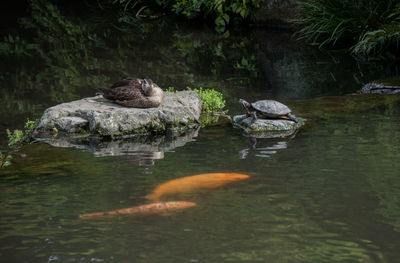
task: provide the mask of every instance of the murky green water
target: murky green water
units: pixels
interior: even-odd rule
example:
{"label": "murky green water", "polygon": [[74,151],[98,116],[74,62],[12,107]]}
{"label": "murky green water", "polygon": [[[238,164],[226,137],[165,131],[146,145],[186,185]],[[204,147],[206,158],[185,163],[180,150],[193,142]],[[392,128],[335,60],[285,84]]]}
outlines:
{"label": "murky green water", "polygon": [[[1,133],[5,136],[4,128],[20,128],[28,117],[39,117],[45,108],[58,103],[94,94],[96,85],[107,85],[125,75],[150,77],[162,86],[215,88],[225,94],[230,115],[239,112],[238,98],[257,99],[268,97],[286,101],[293,106],[293,110],[309,118],[308,125],[292,139],[265,139],[251,140],[232,127],[212,127],[203,129],[173,146],[154,153],[130,150],[111,155],[114,145],[94,145],[88,150],[54,147],[44,143],[29,144],[13,154],[13,164],[0,171],[0,254],[2,262],[279,262],[396,262],[400,256],[398,248],[400,237],[400,103],[395,101],[355,110],[358,100],[341,104],[321,104],[322,113],[315,113],[314,101],[296,101],[324,96],[341,95],[354,92],[365,82],[375,78],[396,75],[396,66],[388,70],[377,65],[357,63],[347,56],[332,56],[303,47],[289,38],[290,34],[262,31],[242,33],[225,40],[203,29],[183,28],[177,29],[163,28],[161,33],[146,35],[143,42],[121,36],[118,47],[101,48],[95,59],[90,51],[85,62],[71,55],[71,61],[49,56],[43,71],[37,71],[28,57],[23,65],[10,61],[2,70]],[[80,221],[77,216],[87,213],[119,209],[150,203],[145,197],[158,185],[173,179],[210,172],[236,172],[250,175],[250,179],[209,190],[171,196],[167,200],[184,200],[196,202],[198,206],[166,215],[102,217],[96,220]],[[242,57],[252,58],[253,67],[243,68]],[[378,101],[383,97],[375,96],[370,101]]]}

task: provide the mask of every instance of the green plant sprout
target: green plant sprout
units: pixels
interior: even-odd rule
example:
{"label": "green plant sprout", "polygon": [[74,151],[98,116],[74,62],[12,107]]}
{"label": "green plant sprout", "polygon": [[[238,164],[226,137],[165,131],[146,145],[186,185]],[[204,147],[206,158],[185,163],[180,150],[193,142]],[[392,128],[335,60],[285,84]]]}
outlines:
{"label": "green plant sprout", "polygon": [[199,89],[195,89],[193,90],[199,94],[202,101],[203,111],[204,112],[209,113],[222,112],[226,113],[227,111],[226,109],[224,112],[224,109],[226,102],[223,97],[223,94],[213,89],[203,89],[201,86]]}
{"label": "green plant sprout", "polygon": [[9,154],[3,154],[1,151],[0,154],[0,168],[4,168],[10,165],[11,165],[12,156]]}
{"label": "green plant sprout", "polygon": [[[192,90],[198,93],[202,101],[202,111],[206,113],[212,113],[221,112],[225,113],[228,111],[224,109],[226,102],[223,97],[223,94],[213,89],[204,89],[201,87],[198,89],[191,89],[190,87],[186,87],[187,90]],[[174,86],[170,86],[164,91],[176,93],[177,91]]]}
{"label": "green plant sprout", "polygon": [[36,121],[32,121],[28,119],[24,126],[24,130],[19,130],[17,129],[12,132],[8,129],[6,130],[8,137],[8,146],[12,148],[15,148],[22,145],[24,143],[29,143],[32,134],[36,126],[37,122],[37,119]]}

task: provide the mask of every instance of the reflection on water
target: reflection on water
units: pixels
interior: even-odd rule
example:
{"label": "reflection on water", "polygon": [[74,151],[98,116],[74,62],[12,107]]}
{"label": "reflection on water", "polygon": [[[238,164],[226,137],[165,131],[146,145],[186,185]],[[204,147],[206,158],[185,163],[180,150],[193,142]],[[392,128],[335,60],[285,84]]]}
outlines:
{"label": "reflection on water", "polygon": [[299,130],[293,131],[285,131],[277,133],[272,133],[248,134],[244,134],[248,139],[249,145],[250,147],[243,149],[239,151],[239,159],[245,159],[249,157],[249,155],[263,158],[267,158],[276,153],[280,150],[287,148],[287,142],[295,137]]}
{"label": "reflection on water", "polygon": [[[127,152],[123,154],[117,158],[116,159],[130,163],[136,165],[144,167],[149,167],[149,168],[154,165],[155,165],[155,160],[163,159],[164,157],[164,152],[156,152],[134,151],[132,152]],[[151,170],[147,170],[147,174],[151,174]]]}
{"label": "reflection on water", "polygon": [[239,152],[239,159],[243,159],[247,158],[250,153],[254,154],[254,156],[259,157],[266,158],[270,157],[270,155],[276,154],[278,150],[285,149],[287,148],[287,142],[285,141],[279,141],[274,143],[270,141],[269,140],[269,145],[271,145],[272,146],[261,147],[257,147],[253,144],[251,148],[246,148],[240,151]]}
{"label": "reflection on water", "polygon": [[133,136],[129,138],[123,138],[110,141],[95,137],[73,137],[67,136],[47,137],[44,141],[49,144],[56,147],[70,148],[71,147],[85,150],[92,153],[97,157],[101,157],[112,156],[117,157],[116,159],[125,161],[137,165],[147,167],[153,166],[155,164],[154,160],[163,159],[164,157],[164,152],[170,152],[179,147],[183,146],[189,142],[195,141],[195,138],[198,136],[199,128],[188,130],[189,131],[179,136],[175,137],[167,135],[149,137],[147,136]]}

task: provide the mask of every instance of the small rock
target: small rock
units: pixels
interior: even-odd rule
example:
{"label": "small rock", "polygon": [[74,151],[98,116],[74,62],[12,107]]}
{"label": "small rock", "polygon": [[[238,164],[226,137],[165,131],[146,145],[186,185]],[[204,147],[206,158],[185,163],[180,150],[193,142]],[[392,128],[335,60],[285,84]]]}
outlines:
{"label": "small rock", "polygon": [[254,122],[252,122],[252,117],[248,117],[247,115],[238,115],[233,117],[234,126],[241,128],[248,134],[266,134],[262,137],[270,137],[266,135],[270,135],[273,137],[285,137],[290,135],[294,132],[304,124],[304,119],[298,118],[299,122],[297,123],[293,121],[289,120],[281,119],[258,119]]}
{"label": "small rock", "polygon": [[398,78],[392,78],[394,79],[390,79],[379,81],[368,83],[363,86],[360,92],[360,93],[365,94],[399,94],[400,92],[400,79]]}

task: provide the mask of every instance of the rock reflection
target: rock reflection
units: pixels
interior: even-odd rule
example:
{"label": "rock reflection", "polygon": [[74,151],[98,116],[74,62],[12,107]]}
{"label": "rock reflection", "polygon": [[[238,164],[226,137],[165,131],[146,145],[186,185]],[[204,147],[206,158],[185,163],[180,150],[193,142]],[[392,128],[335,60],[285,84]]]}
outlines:
{"label": "rock reflection", "polygon": [[127,152],[126,155],[121,155],[117,158],[120,160],[126,161],[135,165],[143,167],[150,167],[154,165],[155,165],[155,160],[162,159],[164,158],[164,152],[153,152],[137,151],[135,152]]}
{"label": "rock reflection", "polygon": [[178,147],[182,147],[187,143],[195,140],[198,135],[198,129],[188,131],[184,134],[180,136],[168,136],[168,135],[152,137],[148,136],[135,136],[127,138],[122,138],[118,140],[106,141],[96,137],[79,137],[63,136],[51,137],[44,139],[45,142],[53,146],[67,148],[71,147],[81,149],[92,153],[97,157],[115,156],[120,160],[126,161],[135,165],[146,167],[150,167],[154,165],[156,160],[164,158],[164,153],[171,151]]}
{"label": "rock reflection", "polygon": [[243,149],[239,151],[239,159],[246,159],[249,155],[264,158],[268,158],[272,155],[277,153],[279,150],[287,148],[287,142],[293,138],[294,138],[297,133],[297,130],[291,134],[273,134],[247,135],[249,140],[249,147]]}

